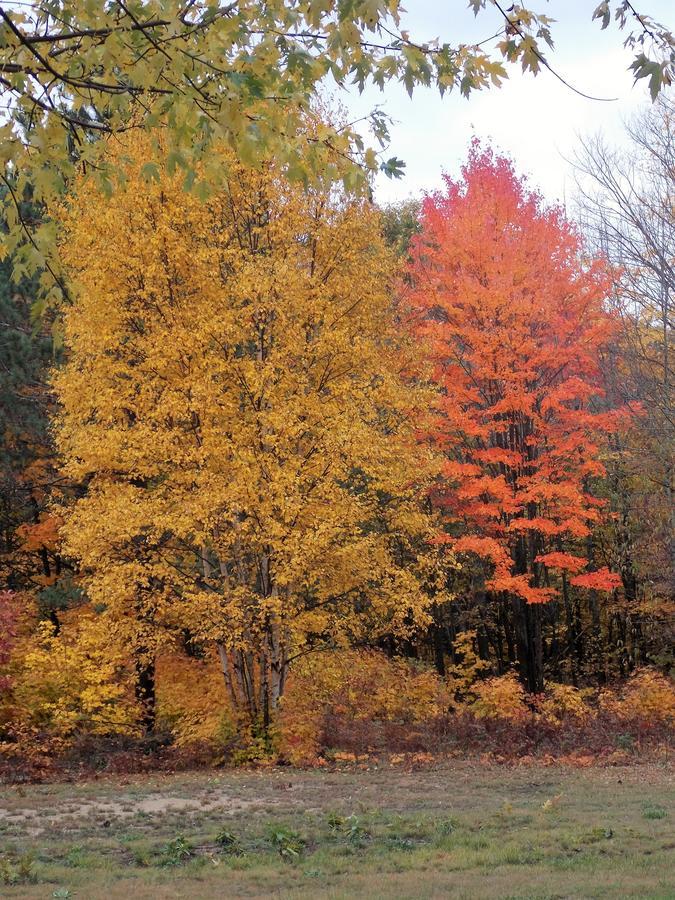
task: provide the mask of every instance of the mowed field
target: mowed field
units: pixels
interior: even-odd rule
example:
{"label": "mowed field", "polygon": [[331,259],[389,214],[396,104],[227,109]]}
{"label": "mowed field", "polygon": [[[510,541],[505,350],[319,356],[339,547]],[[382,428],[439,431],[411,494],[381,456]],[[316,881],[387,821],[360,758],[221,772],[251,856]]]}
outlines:
{"label": "mowed field", "polygon": [[2,787],[0,800],[0,896],[38,898],[213,898],[250,897],[327,898],[505,898],[630,897],[675,898],[675,820],[672,776],[666,763],[604,768],[517,766],[456,762],[410,771],[397,766],[302,771],[283,769],[107,779],[78,783]]}

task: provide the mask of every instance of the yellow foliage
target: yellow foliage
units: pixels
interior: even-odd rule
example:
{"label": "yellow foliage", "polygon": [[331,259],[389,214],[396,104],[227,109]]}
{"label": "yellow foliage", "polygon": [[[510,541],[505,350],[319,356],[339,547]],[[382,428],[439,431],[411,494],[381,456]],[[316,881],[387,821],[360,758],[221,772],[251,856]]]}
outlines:
{"label": "yellow foliage", "polygon": [[203,660],[190,658],[178,653],[164,653],[158,658],[156,667],[157,701],[157,729],[170,731],[177,746],[205,742],[220,747],[236,732],[236,718],[228,702],[222,677],[214,653]]}
{"label": "yellow foliage", "polygon": [[127,662],[127,656],[112,643],[103,618],[87,614],[66,623],[58,635],[50,622],[40,623],[20,661],[13,689],[15,725],[20,733],[39,733],[64,745],[77,733],[85,732],[95,734],[128,733],[134,731],[137,712],[123,673]]}
{"label": "yellow foliage", "polygon": [[282,706],[279,727],[279,747],[283,757],[296,764],[307,764],[315,759],[320,749],[324,717],[328,712],[348,719],[416,723],[430,720],[447,712],[450,696],[446,685],[433,671],[419,667],[401,658],[391,659],[378,651],[344,651],[308,656],[293,670]]}
{"label": "yellow foliage", "polygon": [[480,719],[501,719],[513,721],[517,721],[525,717],[529,713],[525,700],[525,691],[515,674],[511,673],[506,675],[475,683],[472,690],[477,699],[468,706],[473,715]]}
{"label": "yellow foliage", "polygon": [[624,719],[642,721],[652,724],[662,723],[667,724],[675,724],[675,688],[671,679],[647,667],[633,674],[620,694],[604,690],[600,696],[600,707]]}
{"label": "yellow foliage", "polygon": [[454,644],[455,653],[461,658],[460,662],[447,668],[447,675],[458,698],[464,698],[470,695],[472,687],[480,679],[491,669],[490,662],[481,659],[475,649],[476,635],[476,629],[461,632],[455,637]]}
{"label": "yellow foliage", "polygon": [[537,710],[544,720],[551,724],[560,725],[569,720],[584,721],[592,715],[592,709],[585,703],[585,696],[588,692],[569,685],[550,682],[546,687],[544,694],[537,699]]}
{"label": "yellow foliage", "polygon": [[[79,561],[88,597],[105,606],[114,635],[145,653],[160,652],[169,630],[188,627],[197,640],[217,643],[235,700],[244,693],[256,716],[278,701],[289,659],[311,646],[406,629],[427,621],[428,583],[438,579],[435,558],[426,542],[431,526],[419,500],[433,463],[412,432],[429,400],[418,379],[415,344],[400,326],[391,290],[394,262],[381,237],[379,215],[369,203],[321,186],[308,191],[288,184],[272,162],[251,171],[222,149],[228,182],[204,203],[184,190],[182,173],[166,174],[161,137],[133,132],[110,144],[110,153],[125,171],[125,183],[108,201],[85,179],[79,183],[71,207],[54,211],[63,224],[62,258],[73,280],[75,301],[64,313],[66,366],[53,377],[61,408],[56,437],[69,477],[88,480],[87,494],[64,512],[64,550]],[[153,160],[159,161],[154,179],[146,175]]]}

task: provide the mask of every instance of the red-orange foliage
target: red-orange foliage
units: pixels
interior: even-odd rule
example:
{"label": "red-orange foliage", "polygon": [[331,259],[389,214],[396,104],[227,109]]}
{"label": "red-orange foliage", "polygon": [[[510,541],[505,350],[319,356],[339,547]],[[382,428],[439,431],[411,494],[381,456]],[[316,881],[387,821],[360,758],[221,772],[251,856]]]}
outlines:
{"label": "red-orange foliage", "polygon": [[600,411],[599,350],[613,339],[616,324],[604,306],[613,275],[599,259],[582,264],[580,240],[558,208],[550,208],[517,177],[509,161],[474,143],[458,184],[446,176],[445,191],[427,197],[423,205],[421,233],[415,241],[409,272],[413,305],[420,313],[420,332],[427,343],[440,393],[434,431],[425,436],[447,453],[443,479],[435,488],[435,499],[448,512],[449,533],[443,537],[458,552],[470,553],[488,564],[486,588],[521,597],[529,603],[546,602],[555,596],[557,576],[566,572],[577,585],[609,590],[619,582],[607,569],[588,573],[578,546],[602,516],[602,505],[590,492],[589,483],[605,471],[599,459],[604,433],[616,428],[620,414]]}

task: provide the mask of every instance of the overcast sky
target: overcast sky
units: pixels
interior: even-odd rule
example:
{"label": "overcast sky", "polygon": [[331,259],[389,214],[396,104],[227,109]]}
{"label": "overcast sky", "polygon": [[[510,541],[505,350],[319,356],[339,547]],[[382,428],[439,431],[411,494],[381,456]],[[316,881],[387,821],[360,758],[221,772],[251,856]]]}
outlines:
{"label": "overcast sky", "polygon": [[[529,175],[531,186],[540,189],[551,202],[569,200],[574,187],[570,166],[565,159],[573,156],[579,136],[602,131],[612,142],[622,142],[622,120],[650,102],[646,79],[633,86],[632,74],[626,70],[633,56],[622,47],[624,36],[613,24],[604,32],[590,19],[598,0],[532,0],[531,7],[557,19],[552,28],[556,47],[546,55],[550,63],[569,82],[591,96],[619,98],[613,102],[586,101],[559,83],[547,70],[535,77],[510,68],[509,79],[501,88],[472,94],[468,100],[453,92],[441,99],[433,89],[416,89],[411,101],[403,87],[390,83],[382,94],[377,88],[341,97],[350,111],[359,115],[379,104],[395,121],[389,153],[406,161],[406,177],[394,182],[381,175],[376,182],[376,200],[382,204],[439,187],[443,170],[456,175],[473,134],[488,140],[513,157],[520,172]],[[419,41],[435,38],[460,42],[481,40],[497,32],[501,18],[493,8],[475,18],[464,0],[408,0],[404,27]],[[642,0],[638,8],[675,30],[675,3],[671,0]]]}

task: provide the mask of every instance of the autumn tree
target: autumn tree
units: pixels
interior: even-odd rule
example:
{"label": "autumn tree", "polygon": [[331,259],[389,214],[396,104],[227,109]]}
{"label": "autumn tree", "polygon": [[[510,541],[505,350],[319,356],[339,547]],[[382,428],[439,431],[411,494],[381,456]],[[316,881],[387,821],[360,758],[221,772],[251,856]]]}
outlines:
{"label": "autumn tree", "polygon": [[476,565],[471,591],[482,602],[511,609],[515,628],[514,644],[522,678],[532,692],[543,688],[542,606],[561,599],[570,613],[572,589],[612,589],[619,580],[586,554],[586,541],[604,512],[593,491],[593,481],[604,473],[601,457],[605,433],[616,426],[616,415],[598,410],[594,402],[600,394],[599,350],[611,340],[617,326],[603,305],[610,289],[610,273],[599,260],[582,264],[580,240],[558,208],[548,208],[516,175],[510,162],[475,143],[458,183],[446,177],[444,191],[425,198],[422,211],[422,230],[415,243],[410,271],[412,300],[419,310],[419,329],[434,367],[434,378],[440,390],[435,423],[425,438],[446,454],[442,480],[433,487],[434,503],[444,511],[447,525],[442,540]]}
{"label": "autumn tree", "polygon": [[[164,163],[181,169],[190,188],[199,196],[228,176],[214,147],[223,142],[235,147],[241,158],[254,162],[272,154],[289,177],[311,179],[328,171],[351,188],[365,183],[366,175],[381,166],[392,176],[402,171],[398,159],[380,157],[387,143],[387,120],[378,112],[371,117],[373,135],[367,148],[359,127],[325,127],[318,136],[307,135],[302,122],[321,87],[374,84],[383,90],[391,82],[401,82],[411,94],[416,85],[434,85],[442,92],[455,88],[464,94],[502,82],[512,64],[534,73],[552,66],[546,55],[552,46],[551,19],[523,4],[502,5],[492,0],[469,0],[474,13],[494,17],[486,26],[486,38],[498,27],[493,37],[473,43],[459,34],[432,41],[407,33],[400,0],[279,0],[215,3],[209,0],[143,0],[99,2],[88,0],[30,0],[0,7],[0,95],[7,113],[0,130],[2,176],[7,187],[6,215],[11,227],[6,242],[10,250],[20,249],[23,266],[41,271],[46,294],[56,296],[68,288],[54,256],[54,227],[50,222],[25,220],[20,205],[28,190],[37,202],[51,204],[79,171],[90,171],[106,195],[115,189],[124,171],[98,137],[123,134],[130,128],[167,128],[170,146]],[[648,79],[653,95],[672,80],[673,38],[669,30],[625,0],[589,5],[589,15],[605,28],[614,17],[634,51],[634,76]]]}
{"label": "autumn tree", "polygon": [[419,221],[421,202],[415,198],[409,198],[402,201],[387,204],[382,207],[383,234],[387,245],[392,247],[398,256],[403,257],[407,256],[413,236],[419,232],[420,228]]}
{"label": "autumn tree", "polygon": [[[232,178],[204,204],[183,189],[183,173],[164,174],[161,155],[139,132],[110,147],[124,164],[125,186],[106,202],[91,181],[80,181],[72,206],[59,212],[65,228],[61,251],[75,288],[75,302],[64,314],[67,362],[53,380],[62,408],[55,427],[66,474],[88,484],[86,495],[64,512],[66,549],[80,564],[88,598],[105,611],[111,633],[148,661],[182,629],[196,642],[217,647],[226,684],[235,706],[266,725],[279,699],[292,658],[318,648],[375,639],[382,630],[404,631],[425,618],[425,582],[436,576],[425,542],[430,524],[419,503],[419,489],[429,470],[429,454],[414,441],[413,425],[429,398],[414,382],[417,348],[398,323],[390,289],[394,260],[382,243],[378,213],[367,202],[348,198],[327,183],[310,191],[290,186],[271,161],[255,172],[222,150]],[[148,158],[156,165],[156,177],[146,185]]]}
{"label": "autumn tree", "polygon": [[[54,491],[65,487],[56,469],[54,451],[49,432],[49,413],[53,403],[48,384],[48,370],[59,354],[52,334],[50,316],[35,321],[33,310],[37,289],[36,278],[14,278],[15,257],[9,256],[0,261],[0,475],[0,583],[16,593],[30,606],[35,601],[40,614],[50,618],[58,628],[58,614],[72,599],[69,569],[58,553],[57,521],[50,511],[50,500]],[[23,208],[24,215],[35,215],[35,208],[26,203]]]}
{"label": "autumn tree", "polygon": [[621,324],[620,338],[605,367],[608,387],[618,402],[639,401],[643,414],[635,419],[631,431],[617,445],[619,455],[614,470],[616,491],[613,499],[619,516],[617,539],[623,544],[622,567],[627,594],[671,598],[675,591],[675,340],[673,336],[675,304],[675,103],[665,95],[627,124],[628,150],[612,149],[600,136],[583,141],[577,162],[580,215],[589,240],[612,260],[621,273],[611,300]]}

